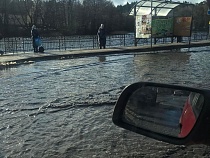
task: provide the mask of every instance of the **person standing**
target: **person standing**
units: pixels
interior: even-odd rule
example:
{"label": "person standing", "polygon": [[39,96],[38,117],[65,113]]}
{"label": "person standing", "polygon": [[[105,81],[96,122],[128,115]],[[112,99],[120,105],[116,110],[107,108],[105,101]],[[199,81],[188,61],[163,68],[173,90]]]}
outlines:
{"label": "person standing", "polygon": [[4,39],[3,38],[3,36],[0,31],[0,40]]}
{"label": "person standing", "polygon": [[100,47],[101,50],[103,46],[104,50],[105,49],[106,45],[106,34],[104,26],[104,24],[101,24],[99,28],[97,33],[99,45]]}
{"label": "person standing", "polygon": [[36,42],[36,39],[40,37],[39,36],[38,30],[37,30],[35,25],[33,25],[31,31],[32,40],[33,44],[34,52],[38,52],[38,46]]}

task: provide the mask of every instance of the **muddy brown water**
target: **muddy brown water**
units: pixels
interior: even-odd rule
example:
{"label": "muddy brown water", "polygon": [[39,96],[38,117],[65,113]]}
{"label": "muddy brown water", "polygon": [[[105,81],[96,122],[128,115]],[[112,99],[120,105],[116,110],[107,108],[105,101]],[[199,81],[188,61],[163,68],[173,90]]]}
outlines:
{"label": "muddy brown water", "polygon": [[41,61],[28,65],[23,65],[0,71],[0,109],[1,113],[0,126],[0,157],[35,157],[70,157],[74,158],[85,157],[87,158],[92,157],[162,157],[210,157],[210,147],[203,145],[183,146],[173,145],[148,138],[120,128],[113,124],[111,118],[115,103],[120,93],[125,86],[138,81],[149,81],[174,84],[185,85],[196,87],[209,87],[210,69],[210,50],[207,46],[202,48],[194,48],[189,51],[185,50],[169,52],[153,52],[94,57],[64,60]]}

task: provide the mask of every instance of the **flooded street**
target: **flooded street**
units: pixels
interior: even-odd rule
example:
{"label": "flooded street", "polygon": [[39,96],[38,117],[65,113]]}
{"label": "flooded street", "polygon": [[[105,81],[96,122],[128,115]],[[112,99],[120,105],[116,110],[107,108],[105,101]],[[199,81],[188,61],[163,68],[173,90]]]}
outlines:
{"label": "flooded street", "polygon": [[154,140],[131,132],[120,128],[114,125],[111,120],[115,102],[125,86],[138,81],[149,81],[208,88],[210,84],[210,48],[207,47],[196,48],[186,49],[176,52],[162,52],[114,55],[110,56],[90,57],[65,60],[54,60],[37,62],[29,65],[24,65],[0,71],[0,109],[1,113],[0,126],[0,157],[15,157],[34,158],[40,157],[47,158],[66,157],[79,158],[84,157],[88,158],[111,157],[171,157],[210,157],[210,147],[204,145],[182,146],[178,146]]}

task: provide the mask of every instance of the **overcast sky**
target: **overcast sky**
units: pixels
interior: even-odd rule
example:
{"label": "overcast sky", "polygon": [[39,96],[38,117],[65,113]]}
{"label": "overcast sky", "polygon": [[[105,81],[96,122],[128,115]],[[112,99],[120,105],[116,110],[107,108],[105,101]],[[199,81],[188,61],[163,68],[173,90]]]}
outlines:
{"label": "overcast sky", "polygon": [[[123,5],[126,4],[128,2],[130,3],[130,2],[134,2],[137,1],[137,0],[110,0],[113,1],[114,5],[117,6],[117,5]],[[192,2],[192,3],[198,3],[206,0],[179,0],[180,2],[183,2],[184,1]],[[172,0],[172,1],[177,1],[177,0]],[[139,0],[138,0],[139,1]]]}

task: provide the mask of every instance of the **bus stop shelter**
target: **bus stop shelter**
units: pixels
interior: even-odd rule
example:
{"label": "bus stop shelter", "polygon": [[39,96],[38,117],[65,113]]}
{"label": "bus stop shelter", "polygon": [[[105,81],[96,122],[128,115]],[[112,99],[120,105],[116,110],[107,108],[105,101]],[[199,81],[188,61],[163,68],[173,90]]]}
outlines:
{"label": "bus stop shelter", "polygon": [[173,9],[179,6],[180,5],[192,5],[192,4],[176,2],[172,2],[171,0],[142,0],[138,2],[137,2],[131,10],[129,15],[135,16],[135,45],[137,45],[137,39],[144,38],[151,38],[151,47],[152,45],[152,41],[153,35],[152,30],[153,32],[152,25],[152,20],[158,17],[165,17],[169,18],[169,17],[173,18],[174,16]]}
{"label": "bus stop shelter", "polygon": [[132,9],[130,13],[130,15],[136,16],[137,15],[147,15],[149,14],[153,16],[167,16],[170,11],[176,7],[184,3],[175,2],[164,0],[142,0],[138,2],[137,2],[135,6]]}

